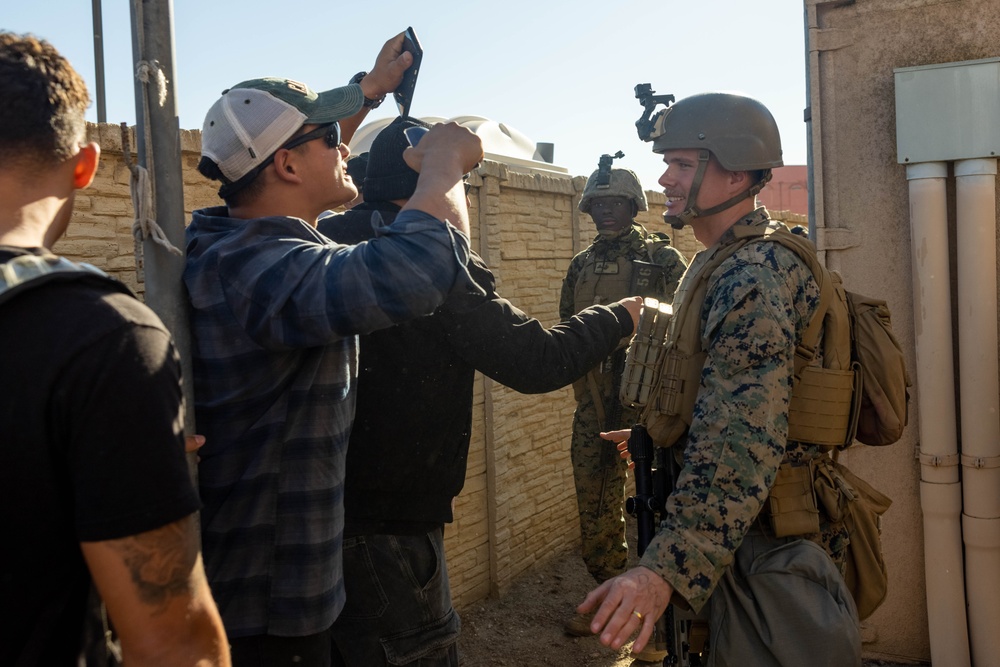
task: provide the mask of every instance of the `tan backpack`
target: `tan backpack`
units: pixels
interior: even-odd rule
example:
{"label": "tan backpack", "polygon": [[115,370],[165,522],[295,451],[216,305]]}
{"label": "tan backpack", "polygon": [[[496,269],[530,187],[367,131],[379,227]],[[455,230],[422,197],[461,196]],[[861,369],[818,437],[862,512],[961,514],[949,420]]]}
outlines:
{"label": "tan backpack", "polygon": [[[885,445],[898,441],[906,424],[909,380],[903,353],[892,330],[890,313],[885,302],[845,290],[839,275],[821,266],[812,243],[781,228],[740,226],[732,228],[739,240],[717,250],[714,256],[696,259],[678,309],[671,314],[668,308],[648,322],[641,321],[629,355],[642,360],[627,366],[622,388],[622,401],[642,407],[641,419],[656,445],[672,446],[689,427],[706,354],[700,347],[700,317],[711,275],[722,263],[749,242],[763,238],[789,248],[808,265],[820,288],[820,303],[795,351],[793,390],[789,410],[789,440],[843,449],[857,440],[868,445]],[[862,620],[867,617],[885,600],[888,579],[880,541],[880,518],[892,501],[831,458],[823,456],[807,469],[782,466],[769,496],[769,510],[776,535],[799,535],[819,531],[817,500],[832,520],[844,522],[851,537],[845,558],[845,579]],[[813,365],[822,336],[822,365]],[[793,523],[809,514],[808,528]],[[643,319],[652,305],[648,302]]]}
{"label": "tan backpack", "polygon": [[[810,268],[820,288],[820,303],[795,352],[793,389],[789,411],[789,439],[822,446],[846,448],[856,440],[868,445],[886,445],[898,441],[907,422],[909,381],[904,355],[891,327],[891,316],[886,302],[845,290],[840,276],[821,265],[811,242],[782,228],[739,226],[732,228],[739,240],[720,249],[697,270],[698,274],[670,323],[672,338],[653,367],[653,396],[643,408],[642,418],[655,442],[662,447],[673,444],[689,427],[706,353],[700,349],[700,315],[710,277],[723,262],[748,243],[762,238],[790,249]],[[822,365],[811,364],[819,353],[819,340],[822,335]]]}

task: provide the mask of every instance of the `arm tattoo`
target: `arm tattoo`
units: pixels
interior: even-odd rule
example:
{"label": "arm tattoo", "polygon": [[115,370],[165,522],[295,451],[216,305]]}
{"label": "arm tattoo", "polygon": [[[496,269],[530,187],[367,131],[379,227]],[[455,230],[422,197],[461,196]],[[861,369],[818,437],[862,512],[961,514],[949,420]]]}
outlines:
{"label": "arm tattoo", "polygon": [[156,607],[155,613],[161,613],[166,610],[172,598],[190,592],[190,576],[197,558],[197,543],[191,538],[189,519],[184,519],[151,531],[116,541],[114,547],[121,556],[138,591],[140,600],[145,604]]}

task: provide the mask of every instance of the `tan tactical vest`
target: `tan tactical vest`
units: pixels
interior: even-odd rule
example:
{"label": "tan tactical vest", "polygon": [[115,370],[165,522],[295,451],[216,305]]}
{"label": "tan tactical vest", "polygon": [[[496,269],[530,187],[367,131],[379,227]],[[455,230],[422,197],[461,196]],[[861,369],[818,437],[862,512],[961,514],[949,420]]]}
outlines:
{"label": "tan tactical vest", "polygon": [[[853,428],[850,420],[856,419],[861,391],[855,391],[858,375],[850,357],[850,328],[845,320],[834,326],[824,316],[832,299],[847,300],[839,278],[820,265],[814,249],[808,241],[782,229],[740,225],[732,228],[737,238],[736,242],[699,254],[692,263],[674,299],[674,313],[668,329],[667,341],[656,365],[658,375],[653,378],[653,394],[640,415],[656,445],[665,446],[673,445],[690,426],[706,355],[701,346],[701,314],[711,276],[722,263],[751,241],[763,237],[789,248],[808,264],[820,288],[820,303],[795,352],[793,388],[789,413],[789,439],[830,447],[849,444]],[[820,355],[818,345],[822,335],[822,366],[813,363]]]}
{"label": "tan tactical vest", "polygon": [[589,258],[578,276],[574,289],[574,311],[578,312],[593,305],[606,305],[630,296],[652,296],[658,298],[663,295],[654,293],[657,281],[663,270],[660,266],[651,263],[651,259],[655,250],[662,246],[669,245],[667,241],[656,241],[646,238],[645,245],[650,261],[636,260],[621,256],[614,260],[602,260]]}
{"label": "tan tactical vest", "polygon": [[[599,260],[589,256],[577,279],[574,289],[574,311],[578,312],[593,305],[607,305],[630,296],[652,296],[659,299],[663,295],[654,293],[664,268],[651,262],[619,256],[616,260]],[[614,382],[615,377],[620,377],[620,369],[614,369],[613,356],[603,362],[585,376],[573,383],[575,398],[580,401],[584,391],[589,391],[597,409],[600,423],[606,424],[606,415],[609,409],[605,404],[605,396],[612,402],[611,408],[618,409],[615,403],[618,389]],[[644,235],[644,244],[650,261],[658,248],[669,245],[669,241],[655,240]]]}

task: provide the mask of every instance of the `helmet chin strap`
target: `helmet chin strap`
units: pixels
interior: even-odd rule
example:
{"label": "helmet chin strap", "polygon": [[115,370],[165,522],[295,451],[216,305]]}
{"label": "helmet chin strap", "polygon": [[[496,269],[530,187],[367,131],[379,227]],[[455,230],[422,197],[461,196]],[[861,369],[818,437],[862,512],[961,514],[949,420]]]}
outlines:
{"label": "helmet chin strap", "polygon": [[766,170],[763,178],[748,189],[713,207],[703,210],[695,204],[709,160],[710,155],[709,151],[702,149],[699,153],[699,163],[687,197],[688,207],[678,215],[674,216],[664,213],[663,218],[673,229],[680,229],[690,224],[698,217],[714,215],[728,209],[747,198],[755,196],[760,192],[772,176],[771,169]]}

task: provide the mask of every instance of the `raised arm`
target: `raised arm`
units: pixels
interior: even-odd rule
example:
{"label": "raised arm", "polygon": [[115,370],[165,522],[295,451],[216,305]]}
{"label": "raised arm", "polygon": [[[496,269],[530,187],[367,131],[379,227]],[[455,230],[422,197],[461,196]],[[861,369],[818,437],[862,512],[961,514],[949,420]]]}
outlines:
{"label": "raised arm", "polygon": [[[363,93],[367,99],[377,100],[382,98],[393,91],[399,85],[405,71],[412,62],[412,55],[403,51],[403,33],[401,32],[386,42],[383,46],[378,55],[374,66],[360,82]],[[340,121],[342,138],[345,143],[349,143],[358,128],[367,116],[371,107],[362,107],[355,115]]]}
{"label": "raised arm", "polygon": [[107,608],[111,620],[121,640],[124,663],[131,666],[166,665],[229,666],[230,661],[228,644],[220,616],[208,586],[199,549],[195,515],[190,516],[160,528],[124,538],[97,542],[81,542],[81,548],[95,584]]}
{"label": "raised arm", "polygon": [[466,199],[461,178],[483,159],[483,146],[479,137],[455,122],[435,124],[415,147],[407,148],[402,155],[410,167],[420,174],[415,192],[403,208],[422,211],[440,220],[446,220],[469,237],[469,226]]}

